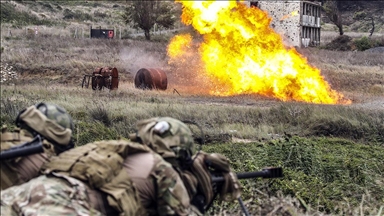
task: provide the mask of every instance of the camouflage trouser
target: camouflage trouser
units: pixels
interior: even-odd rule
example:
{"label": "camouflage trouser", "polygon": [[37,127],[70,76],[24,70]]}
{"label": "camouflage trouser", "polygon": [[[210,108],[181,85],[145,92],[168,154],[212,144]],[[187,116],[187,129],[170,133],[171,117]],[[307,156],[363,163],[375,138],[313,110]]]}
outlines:
{"label": "camouflage trouser", "polygon": [[8,188],[8,189],[1,191],[1,211],[0,209],[1,216],[22,215],[26,216],[45,215],[50,215],[57,216],[61,215],[72,216],[82,215],[86,216],[91,215],[102,215],[99,212],[91,208],[84,184],[77,180],[72,178],[65,179],[56,177],[48,177],[43,175],[21,185]]}

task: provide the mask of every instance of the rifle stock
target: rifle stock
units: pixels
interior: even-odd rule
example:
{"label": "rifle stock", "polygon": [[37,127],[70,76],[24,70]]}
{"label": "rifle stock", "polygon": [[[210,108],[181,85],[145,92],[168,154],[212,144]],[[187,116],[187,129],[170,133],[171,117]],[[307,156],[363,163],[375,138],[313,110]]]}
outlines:
{"label": "rifle stock", "polygon": [[42,139],[38,134],[32,141],[21,144],[8,149],[0,152],[0,160],[5,160],[23,156],[26,156],[38,153],[43,153],[44,151],[43,145],[42,143]]}

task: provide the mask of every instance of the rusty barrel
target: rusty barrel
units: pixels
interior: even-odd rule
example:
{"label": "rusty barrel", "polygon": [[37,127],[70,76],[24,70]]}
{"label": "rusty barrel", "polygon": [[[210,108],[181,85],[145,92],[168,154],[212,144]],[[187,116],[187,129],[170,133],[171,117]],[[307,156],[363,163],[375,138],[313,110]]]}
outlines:
{"label": "rusty barrel", "polygon": [[91,85],[93,90],[99,89],[100,91],[102,88],[102,83],[101,85],[102,79],[102,78],[100,74],[100,73],[102,69],[103,68],[97,68],[93,71],[92,76],[92,80]]}
{"label": "rusty barrel", "polygon": [[166,74],[162,69],[156,68],[142,68],[136,73],[134,81],[135,83],[135,87],[141,89],[150,89],[166,90],[167,88],[167,78]]}
{"label": "rusty barrel", "polygon": [[98,89],[100,90],[104,87],[113,90],[118,88],[119,79],[118,74],[118,72],[116,68],[108,67],[98,67],[93,71],[92,76],[92,89],[94,90]]}
{"label": "rusty barrel", "polygon": [[118,89],[119,79],[118,72],[116,68],[112,68],[111,73],[111,85],[110,89],[113,90]]}

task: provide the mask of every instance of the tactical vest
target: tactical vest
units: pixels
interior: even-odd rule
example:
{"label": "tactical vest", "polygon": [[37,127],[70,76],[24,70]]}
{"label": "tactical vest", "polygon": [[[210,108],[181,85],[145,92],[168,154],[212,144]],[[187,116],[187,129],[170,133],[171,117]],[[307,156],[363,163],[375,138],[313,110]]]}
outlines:
{"label": "tactical vest", "polygon": [[[5,189],[12,186],[21,184],[39,175],[42,164],[48,160],[44,154],[29,155],[31,156],[20,157],[8,160],[1,161],[0,175],[1,183],[1,190]],[[8,131],[7,127],[3,125],[1,133],[1,144],[0,142],[1,151],[6,150],[12,147],[33,140],[32,136],[27,132],[23,130],[16,128],[13,132]]]}
{"label": "tactical vest", "polygon": [[84,145],[62,153],[56,157],[52,157],[50,162],[44,165],[44,173],[48,174],[52,172],[72,177],[81,180],[93,189],[98,189],[106,193],[108,204],[123,215],[145,215],[145,210],[141,204],[138,193],[133,183],[130,179],[128,174],[123,167],[123,161],[128,155],[143,152],[148,152],[152,150],[143,145],[123,140],[114,141],[114,140],[108,141],[100,141]]}

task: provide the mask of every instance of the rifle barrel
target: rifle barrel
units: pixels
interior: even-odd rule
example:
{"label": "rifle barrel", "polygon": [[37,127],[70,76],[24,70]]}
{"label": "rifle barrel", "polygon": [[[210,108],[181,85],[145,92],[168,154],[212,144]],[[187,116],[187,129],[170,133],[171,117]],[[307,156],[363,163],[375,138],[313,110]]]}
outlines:
{"label": "rifle barrel", "polygon": [[[276,168],[266,168],[261,171],[253,172],[238,173],[236,174],[238,179],[256,178],[260,177],[267,178],[276,178],[283,177],[282,167],[278,167]],[[219,182],[224,181],[224,177],[222,176],[212,176],[212,182]]]}
{"label": "rifle barrel", "polygon": [[31,142],[27,142],[22,144],[0,152],[0,160],[5,160],[23,156],[26,156],[38,153],[43,153],[44,151],[41,138],[38,136],[39,137],[35,137]]}

